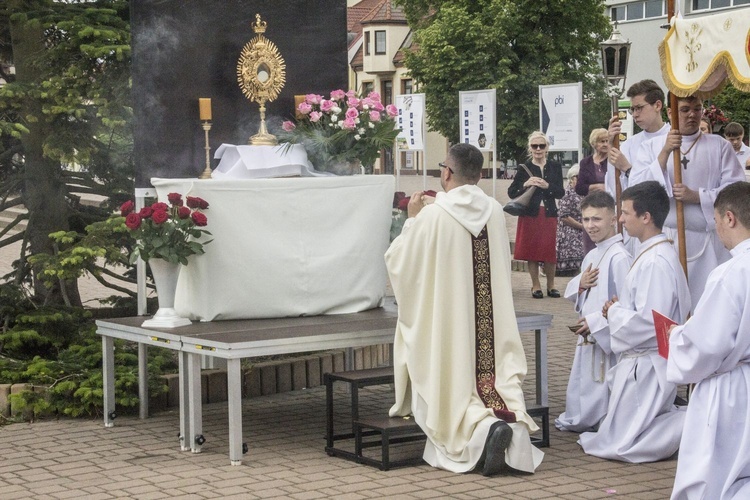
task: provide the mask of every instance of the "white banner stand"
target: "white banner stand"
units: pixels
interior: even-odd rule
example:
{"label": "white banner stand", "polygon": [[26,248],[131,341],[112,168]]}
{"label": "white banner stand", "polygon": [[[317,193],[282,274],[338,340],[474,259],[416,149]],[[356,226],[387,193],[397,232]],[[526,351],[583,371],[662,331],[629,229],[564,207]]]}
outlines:
{"label": "white banner stand", "polygon": [[[411,151],[417,153],[423,153],[424,149],[425,125],[425,94],[403,94],[395,97],[395,104],[398,110],[397,125],[401,130],[396,139],[397,168],[396,177],[396,190],[398,191],[400,187],[401,151]],[[416,154],[414,160],[415,171],[419,173],[420,158],[422,164],[423,190],[427,189],[426,168],[423,155]],[[407,196],[411,194],[406,192]]]}
{"label": "white banner stand", "polygon": [[549,151],[578,151],[579,162],[582,158],[582,82],[552,85],[539,85],[539,102],[540,130],[545,133],[550,143]]}
{"label": "white banner stand", "polygon": [[496,116],[496,89],[485,89],[487,90],[459,91],[459,103],[460,107],[459,116],[460,142],[474,145],[483,152],[489,152],[493,153],[492,176],[492,195],[496,198],[496,137],[497,133]]}

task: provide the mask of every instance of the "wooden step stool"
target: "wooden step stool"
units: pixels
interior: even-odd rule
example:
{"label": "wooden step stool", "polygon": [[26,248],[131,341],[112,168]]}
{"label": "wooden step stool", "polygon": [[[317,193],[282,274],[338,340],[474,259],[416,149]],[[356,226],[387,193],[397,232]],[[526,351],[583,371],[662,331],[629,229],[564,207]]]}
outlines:
{"label": "wooden step stool", "polygon": [[[378,467],[382,470],[387,470],[392,467],[422,463],[421,457],[401,460],[394,462],[389,461],[389,445],[394,444],[425,439],[424,435],[413,419],[405,419],[401,417],[385,417],[359,418],[359,389],[368,386],[394,383],[393,366],[372,369],[357,370],[324,374],[323,380],[326,387],[326,453],[330,456],[336,456]],[[351,431],[338,434],[334,432],[334,411],[333,384],[338,381],[349,384],[351,395]],[[538,447],[549,447],[550,443],[548,407],[530,404],[527,407],[527,413],[533,418],[541,418],[542,437],[531,437],[531,442]],[[381,445],[381,461],[362,456],[362,449]],[[355,453],[335,447],[336,440],[355,439]],[[362,438],[380,435],[380,440],[367,441]]]}
{"label": "wooden step stool", "polygon": [[[393,467],[423,464],[422,449],[417,457],[412,457],[395,461],[390,461],[390,448],[391,444],[419,441],[423,441],[427,438],[412,417],[375,417],[361,419],[354,422],[355,430],[355,454],[357,462],[377,467],[381,470],[386,471]],[[363,456],[363,448],[378,445],[377,441],[363,443],[363,436],[367,434],[380,434],[381,458],[380,460]]]}
{"label": "wooden step stool", "polygon": [[[326,390],[326,444],[325,451],[330,456],[337,456],[357,461],[357,454],[335,447],[335,442],[344,439],[351,439],[355,437],[355,423],[359,418],[359,388],[375,385],[390,384],[394,382],[393,367],[388,367],[330,373],[325,373],[323,379]],[[335,434],[334,429],[334,412],[333,385],[336,381],[347,383],[351,392],[351,419],[352,423],[350,432]],[[377,433],[375,430],[363,432],[363,436],[373,435]]]}
{"label": "wooden step stool", "polygon": [[531,442],[538,447],[550,447],[549,420],[549,412],[548,407],[531,404],[527,406],[527,414],[533,418],[541,418],[541,423],[542,437],[540,438],[531,436]]}

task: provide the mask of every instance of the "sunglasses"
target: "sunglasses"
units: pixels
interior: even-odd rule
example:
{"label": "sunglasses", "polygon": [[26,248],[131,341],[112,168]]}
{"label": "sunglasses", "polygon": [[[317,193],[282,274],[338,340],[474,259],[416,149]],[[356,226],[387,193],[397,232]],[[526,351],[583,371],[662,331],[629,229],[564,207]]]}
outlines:
{"label": "sunglasses", "polygon": [[534,150],[538,150],[539,149],[543,150],[546,149],[546,144],[530,144],[530,148]]}

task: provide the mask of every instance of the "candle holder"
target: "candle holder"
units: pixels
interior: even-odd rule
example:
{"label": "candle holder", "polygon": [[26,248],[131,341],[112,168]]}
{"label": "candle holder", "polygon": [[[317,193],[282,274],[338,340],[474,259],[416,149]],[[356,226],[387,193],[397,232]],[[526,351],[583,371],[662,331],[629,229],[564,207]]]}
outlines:
{"label": "candle holder", "polygon": [[204,171],[200,174],[199,179],[212,179],[212,172],[210,158],[209,132],[211,128],[211,121],[203,121],[202,126],[205,133],[205,161],[206,165]]}

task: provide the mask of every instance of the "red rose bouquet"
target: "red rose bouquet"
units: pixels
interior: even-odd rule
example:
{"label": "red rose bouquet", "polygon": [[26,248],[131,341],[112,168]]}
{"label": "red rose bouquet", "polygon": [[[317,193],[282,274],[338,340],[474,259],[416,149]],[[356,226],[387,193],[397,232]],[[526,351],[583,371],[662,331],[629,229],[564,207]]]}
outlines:
{"label": "red rose bouquet", "polygon": [[187,196],[184,202],[181,193],[168,193],[168,203],[156,202],[136,212],[134,202],[128,199],[121,207],[121,216],[125,218],[125,224],[137,241],[130,258],[132,264],[139,256],[146,261],[157,257],[172,263],[188,264],[187,258],[191,255],[200,255],[205,253],[203,246],[212,240],[201,242],[195,240],[211,233],[202,228],[207,225],[207,217],[202,211],[209,207],[209,203],[200,198]]}

